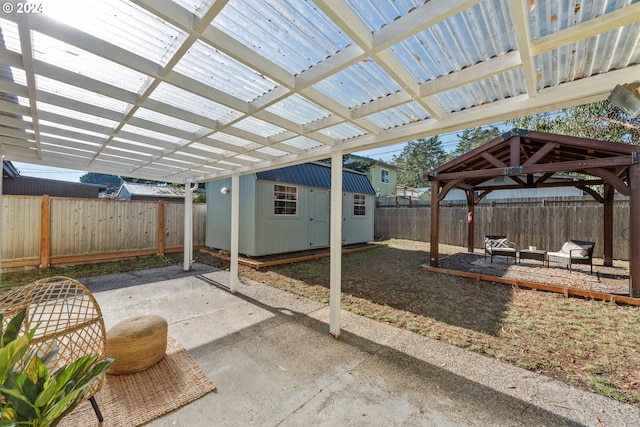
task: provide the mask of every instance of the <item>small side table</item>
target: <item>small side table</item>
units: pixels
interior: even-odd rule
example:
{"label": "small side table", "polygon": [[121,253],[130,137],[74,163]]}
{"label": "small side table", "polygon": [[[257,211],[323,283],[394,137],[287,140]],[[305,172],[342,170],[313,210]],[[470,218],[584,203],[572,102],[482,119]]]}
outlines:
{"label": "small side table", "polygon": [[523,259],[529,259],[542,261],[543,265],[546,259],[547,250],[536,250],[523,249],[519,250],[519,262]]}

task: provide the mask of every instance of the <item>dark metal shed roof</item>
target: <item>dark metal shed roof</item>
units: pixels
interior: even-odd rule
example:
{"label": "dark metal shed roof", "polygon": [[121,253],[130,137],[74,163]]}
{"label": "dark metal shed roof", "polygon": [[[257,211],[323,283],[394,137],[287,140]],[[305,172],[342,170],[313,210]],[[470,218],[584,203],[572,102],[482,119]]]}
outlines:
{"label": "dark metal shed roof", "polygon": [[[311,163],[301,164],[257,173],[256,176],[258,180],[264,180],[322,188],[331,188],[331,169],[330,165],[319,162],[313,162]],[[343,191],[358,193],[375,195],[375,191],[365,174],[356,171],[345,169],[343,171]]]}

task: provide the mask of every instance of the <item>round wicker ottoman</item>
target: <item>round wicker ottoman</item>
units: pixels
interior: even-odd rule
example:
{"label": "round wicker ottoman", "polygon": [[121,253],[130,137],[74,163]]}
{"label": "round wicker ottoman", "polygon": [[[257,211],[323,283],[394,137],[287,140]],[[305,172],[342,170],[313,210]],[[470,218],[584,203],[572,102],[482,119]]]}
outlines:
{"label": "round wicker ottoman", "polygon": [[106,349],[107,356],[116,358],[106,373],[115,375],[128,374],[146,369],[156,364],[164,357],[167,346],[167,334],[168,326],[165,319],[157,315],[144,315],[130,318],[119,323],[107,332]]}

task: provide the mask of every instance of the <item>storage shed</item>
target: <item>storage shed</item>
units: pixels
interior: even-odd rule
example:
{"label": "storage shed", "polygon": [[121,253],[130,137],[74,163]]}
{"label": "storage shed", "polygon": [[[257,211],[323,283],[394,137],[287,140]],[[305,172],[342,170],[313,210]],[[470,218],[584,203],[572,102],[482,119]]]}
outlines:
{"label": "storage shed", "polygon": [[[329,221],[331,174],[330,164],[314,162],[240,176],[239,253],[250,256],[260,256],[319,248],[329,247]],[[345,168],[343,172],[343,221],[342,244],[362,243],[373,240],[374,226],[375,191],[365,175]],[[231,178],[207,182],[207,205],[206,246],[229,251],[231,243],[231,190]]]}

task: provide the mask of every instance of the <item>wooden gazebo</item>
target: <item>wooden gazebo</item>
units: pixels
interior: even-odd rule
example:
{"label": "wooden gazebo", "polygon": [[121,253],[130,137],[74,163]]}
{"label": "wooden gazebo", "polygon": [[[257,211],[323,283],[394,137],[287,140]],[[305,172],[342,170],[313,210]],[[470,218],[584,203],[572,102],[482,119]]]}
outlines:
{"label": "wooden gazebo", "polygon": [[[565,186],[577,187],[594,197],[604,208],[603,234],[604,242],[604,265],[613,265],[613,204],[615,191],[629,197],[630,265],[629,296],[640,297],[640,146],[518,129],[514,129],[439,167],[426,175],[431,184],[431,196],[430,265],[437,268],[439,257],[439,204],[452,188],[465,190],[469,212],[473,216],[475,206],[491,191],[520,188],[539,188]],[[562,170],[586,174],[586,178],[563,182],[547,182],[553,174]],[[509,176],[515,183],[502,186],[488,186],[486,182],[497,176]],[[474,251],[474,224],[472,220],[468,225],[468,251]],[[603,195],[592,189],[593,185],[604,185]]]}

